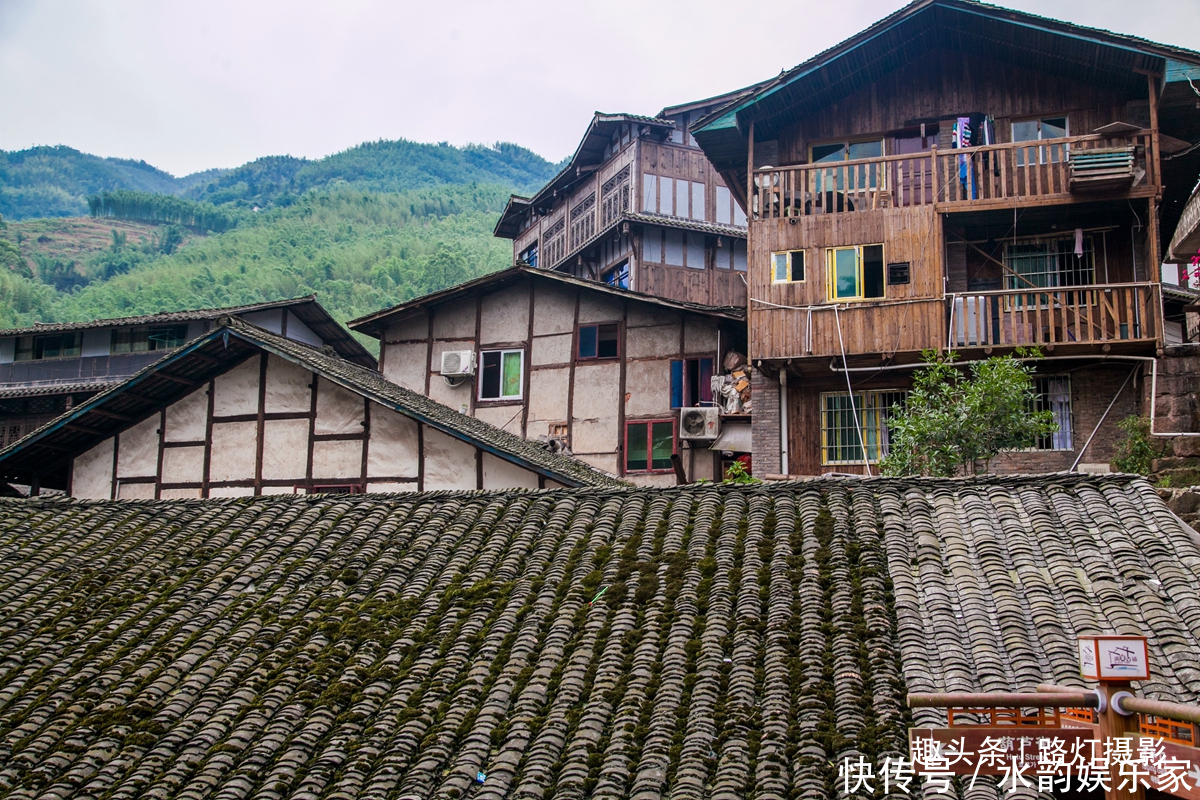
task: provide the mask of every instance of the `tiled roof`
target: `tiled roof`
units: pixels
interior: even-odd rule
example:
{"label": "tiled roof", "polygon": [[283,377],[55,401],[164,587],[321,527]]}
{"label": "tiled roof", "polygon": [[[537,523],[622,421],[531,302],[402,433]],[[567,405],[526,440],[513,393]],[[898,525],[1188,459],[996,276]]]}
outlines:
{"label": "tiled roof", "polygon": [[289,496],[229,500],[97,502],[0,499],[0,794],[10,797],[205,798],[833,797],[837,757],[861,753],[869,759],[902,749],[908,724],[935,722],[936,711],[907,712],[905,691],[1031,689],[1040,680],[1079,684],[1073,636],[1110,630],[1149,635],[1155,679],[1138,688],[1153,697],[1193,703],[1200,698],[1200,548],[1145,481],[1130,476],[1056,476],[985,480],[828,480],[764,486],[365,496]]}
{"label": "tiled roof", "polygon": [[0,330],[0,336],[6,336],[65,331],[72,331],[134,325],[210,320],[229,315],[236,315],[291,306],[315,301],[315,294],[304,297],[223,308],[195,309],[118,318],[100,319],[79,322],[37,323],[30,327]]}
{"label": "tiled roof", "polygon": [[[248,354],[248,347],[259,348],[301,365],[352,391],[449,434],[572,485],[624,485],[618,479],[572,457],[552,452],[546,444],[526,439],[459,412],[385,379],[381,374],[330,353],[269,332],[234,317],[224,317],[218,327],[169,354],[124,381],[91,398],[4,449],[0,449],[0,468],[27,469],[48,457],[47,452],[66,453],[82,452],[113,433],[121,420],[138,419],[194,389],[200,383],[242,361]],[[193,382],[180,385],[183,374]]]}
{"label": "tiled roof", "polygon": [[50,383],[44,383],[40,382],[35,385],[20,385],[0,387],[0,399],[30,397],[73,393],[98,392],[105,390],[117,384],[120,380],[104,379],[99,379],[94,381]]}
{"label": "tiled roof", "polygon": [[659,225],[665,227],[678,228],[741,239],[747,238],[747,228],[743,227],[656,214],[630,212],[622,215],[622,219],[626,219],[631,221]]}

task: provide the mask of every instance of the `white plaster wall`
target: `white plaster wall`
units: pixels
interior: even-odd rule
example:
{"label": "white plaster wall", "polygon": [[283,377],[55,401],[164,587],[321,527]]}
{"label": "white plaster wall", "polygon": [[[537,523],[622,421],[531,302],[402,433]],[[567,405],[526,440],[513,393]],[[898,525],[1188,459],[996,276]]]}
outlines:
{"label": "white plaster wall", "polygon": [[440,306],[435,310],[432,327],[434,339],[455,338],[474,338],[475,332],[476,304],[472,298],[465,298],[459,301]]}
{"label": "white plaster wall", "polygon": [[182,483],[199,482],[203,480],[204,446],[194,446],[192,447],[172,447],[164,448],[162,483]]}
{"label": "white plaster wall", "polygon": [[315,424],[315,433],[319,435],[342,434],[361,434],[364,429],[364,402],[363,398],[339,385],[325,379],[320,379],[318,384],[317,401],[317,414]]}
{"label": "white plaster wall", "polygon": [[653,357],[675,356],[679,353],[680,329],[678,324],[645,327],[626,327],[626,356],[630,359]]}
{"label": "white plaster wall", "polygon": [[522,414],[522,405],[489,406],[480,404],[476,408],[475,417],[494,426],[508,431],[517,435],[521,435]]}
{"label": "white plaster wall", "polygon": [[292,312],[288,311],[287,330],[287,338],[317,347],[323,345],[323,340]]}
{"label": "white plaster wall", "polygon": [[[532,427],[534,421],[566,423],[568,405],[570,372],[568,367],[563,368],[534,370],[530,375],[529,419]],[[539,434],[530,432],[531,438]]]}
{"label": "white plaster wall", "polygon": [[417,489],[417,482],[368,482],[366,490],[369,493],[394,493],[415,492]]}
{"label": "white plaster wall", "polygon": [[197,499],[201,497],[201,489],[197,488],[175,488],[171,489],[162,489],[160,492],[160,499],[168,500],[181,499]]}
{"label": "white plaster wall", "polygon": [[383,359],[383,376],[392,382],[424,395],[426,369],[425,360],[428,348],[424,342],[415,344],[403,344],[385,345],[386,353]]}
{"label": "white plaster wall", "polygon": [[173,442],[188,441],[201,441],[205,440],[208,408],[208,397],[207,386],[196,390],[167,408],[166,419],[165,441]]}
{"label": "white plaster wall", "polygon": [[529,307],[530,302],[528,286],[511,287],[485,295],[482,299],[482,305],[480,321],[480,344],[525,341],[528,337]]}
{"label": "white plaster wall", "polygon": [[717,325],[711,320],[701,317],[689,316],[685,318],[684,333],[685,351],[691,354],[712,352],[716,350],[717,344]]}
{"label": "white plaster wall", "polygon": [[451,386],[438,374],[431,376],[429,397],[461,413],[469,413],[470,403],[475,389],[477,377],[463,377],[457,386]]}
{"label": "white plaster wall", "polygon": [[493,489],[538,488],[538,474],[486,452],[482,454],[483,484],[483,489]]}
{"label": "white plaster wall", "polygon": [[676,479],[673,472],[669,474],[664,473],[652,474],[630,474],[625,476],[624,479],[638,486],[672,487],[676,485]]}
{"label": "white plaster wall", "polygon": [[597,293],[583,292],[580,297],[579,316],[579,323],[584,324],[598,322],[612,322],[620,320],[623,314],[623,302],[617,298]]}
{"label": "white plaster wall", "polygon": [[575,297],[575,290],[562,286],[539,281],[535,288],[534,336],[557,333],[571,333],[573,328]]}
{"label": "white plaster wall", "polygon": [[449,436],[425,425],[423,437],[425,453],[424,490],[477,489],[476,462],[476,448],[472,445]]}
{"label": "white plaster wall", "polygon": [[215,377],[214,415],[219,416],[256,414],[258,410],[258,392],[260,360],[257,354],[250,357],[233,369]]}
{"label": "white plaster wall", "polygon": [[257,446],[257,423],[253,421],[214,424],[210,468],[210,481],[216,482],[251,479],[255,478],[255,457]]}
{"label": "white plaster wall", "polygon": [[155,485],[152,483],[119,483],[117,494],[118,499],[123,500],[154,499],[155,491]]}
{"label": "white plaster wall", "polygon": [[16,337],[5,337],[0,339],[0,363],[12,363],[15,359],[15,355]]}
{"label": "white plaster wall", "polygon": [[261,490],[261,495],[290,495],[297,494],[295,486],[263,486]]}
{"label": "white plaster wall", "polygon": [[207,321],[203,320],[193,320],[188,323],[187,336],[187,340],[190,341],[200,336],[207,331]]}
{"label": "white plaster wall", "polygon": [[384,341],[409,340],[423,340],[428,337],[429,325],[427,315],[423,313],[418,313],[393,322],[385,327],[383,337]]}
{"label": "white plaster wall", "polygon": [[291,362],[269,354],[266,375],[265,413],[308,413],[311,408],[311,392],[310,385],[313,380],[313,373]]}
{"label": "white plaster wall", "polygon": [[575,455],[577,459],[611,474],[617,474],[617,456],[614,454],[591,454],[589,455]]}
{"label": "white plaster wall", "polygon": [[264,420],[264,440],[262,474],[263,480],[305,480],[306,474],[309,422],[306,418],[295,420]]}
{"label": "white plaster wall", "polygon": [[533,338],[531,358],[533,365],[539,365],[569,363],[573,339],[573,335],[569,333],[537,338]]}
{"label": "white plaster wall", "polygon": [[344,441],[323,441],[313,442],[313,480],[334,480],[339,483],[359,482],[362,470],[362,442],[354,439]]}
{"label": "white plaster wall", "polygon": [[254,492],[253,487],[212,487],[209,491],[209,498],[232,498],[253,496]]}
{"label": "white plaster wall", "polygon": [[82,331],[80,357],[108,356],[111,352],[112,328],[103,328]]}
{"label": "white plaster wall", "polygon": [[572,406],[572,450],[577,453],[604,453],[616,451],[618,442],[617,421],[619,390],[619,363],[581,364],[576,366],[574,392]]}
{"label": "white plaster wall", "polygon": [[81,499],[110,499],[112,494],[113,438],[108,438],[74,459],[72,474],[72,496]]}
{"label": "white plaster wall", "polygon": [[240,314],[240,318],[247,322],[256,326],[277,334],[281,333],[282,316],[285,310],[276,308]]}
{"label": "white plaster wall", "polygon": [[373,404],[371,410],[372,421],[368,451],[368,477],[416,477],[418,473],[418,444],[417,423],[412,419],[377,404]]}
{"label": "white plaster wall", "polygon": [[142,477],[149,477],[157,475],[160,415],[152,414],[134,426],[119,434],[117,478]]}
{"label": "white plaster wall", "polygon": [[626,417],[635,417],[661,414],[666,417],[673,416],[675,412],[670,408],[670,360],[630,362],[626,368],[626,387],[627,399],[625,407]]}

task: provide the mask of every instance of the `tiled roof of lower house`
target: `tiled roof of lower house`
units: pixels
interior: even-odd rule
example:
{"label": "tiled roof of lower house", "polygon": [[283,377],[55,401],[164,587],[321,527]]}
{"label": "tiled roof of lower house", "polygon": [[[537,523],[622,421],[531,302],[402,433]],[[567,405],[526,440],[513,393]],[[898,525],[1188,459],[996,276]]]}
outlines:
{"label": "tiled roof of lower house", "polygon": [[[1074,636],[1108,631],[1148,634],[1156,677],[1138,690],[1158,699],[1200,701],[1200,547],[1145,481],[1131,476],[1055,476],[979,480],[827,480],[762,486],[276,497],[183,501],[0,500],[0,793],[6,797],[211,798],[833,797],[838,757],[860,753],[871,760],[905,747],[906,691],[1023,689],[1044,681],[1078,684]],[[918,724],[936,722],[936,711],[913,714]]]}

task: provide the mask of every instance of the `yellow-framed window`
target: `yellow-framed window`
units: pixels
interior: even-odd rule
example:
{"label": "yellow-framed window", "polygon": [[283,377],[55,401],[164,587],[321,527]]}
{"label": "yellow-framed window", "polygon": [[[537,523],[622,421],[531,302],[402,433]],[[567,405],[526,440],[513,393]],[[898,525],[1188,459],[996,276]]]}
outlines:
{"label": "yellow-framed window", "polygon": [[885,272],[883,244],[873,244],[826,248],[827,282],[827,299],[831,302],[878,299],[885,298]]}
{"label": "yellow-framed window", "polygon": [[772,253],[772,283],[805,282],[805,252],[801,250]]}

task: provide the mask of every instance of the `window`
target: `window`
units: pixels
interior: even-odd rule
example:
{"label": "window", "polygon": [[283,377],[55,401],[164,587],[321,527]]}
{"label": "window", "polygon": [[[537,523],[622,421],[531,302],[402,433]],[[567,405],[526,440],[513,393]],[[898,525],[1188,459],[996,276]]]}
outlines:
{"label": "window", "polygon": [[871,140],[858,142],[841,142],[819,145],[814,145],[811,149],[812,163],[821,163],[883,157],[883,145],[882,140]]}
{"label": "window", "polygon": [[[883,143],[881,139],[855,142],[839,142],[812,146],[810,151],[811,163],[831,163],[883,157]],[[853,189],[876,186],[878,165],[874,163],[830,170],[834,175],[826,175],[824,170],[817,172],[817,182],[815,187],[818,192],[846,190],[845,181],[849,178]]]}
{"label": "window", "polygon": [[36,360],[56,358],[79,357],[81,353],[81,344],[82,334],[78,332],[67,333],[17,337],[15,356],[16,361]]}
{"label": "window", "polygon": [[691,182],[691,219],[702,220],[706,219],[705,208],[705,184],[701,182]]}
{"label": "window", "polygon": [[687,256],[687,267],[694,269],[705,269],[706,265],[706,257],[705,236],[699,233],[689,232],[686,234]]}
{"label": "window", "polygon": [[[1073,236],[1020,240],[1015,243],[1006,243],[1004,248],[1005,288],[1015,290],[1043,287],[1081,286],[1094,284],[1094,253],[1092,236],[1082,236],[1080,252],[1076,252],[1076,243]],[[1018,295],[1015,302],[1022,306],[1027,302],[1035,302],[1036,295]],[[1049,302],[1049,296],[1042,295],[1041,302]],[[1068,302],[1074,302],[1073,293],[1069,293]]]}
{"label": "window", "polygon": [[659,181],[660,191],[659,205],[656,211],[665,215],[672,215],[674,212],[674,197],[673,193],[675,184],[674,180],[670,178],[664,178]]}
{"label": "window", "polygon": [[[1025,142],[1049,139],[1065,138],[1069,136],[1067,116],[1060,117],[1033,119],[1012,122],[1012,142]],[[1038,163],[1056,162],[1066,158],[1066,145],[1038,147]],[[1018,149],[1016,153],[1016,162],[1018,166],[1025,166],[1026,149]]]}
{"label": "window", "polygon": [[713,401],[711,382],[713,374],[713,358],[696,358],[695,359],[673,360],[671,364],[671,408],[693,407],[707,404],[711,405]]}
{"label": "window", "polygon": [[734,241],[733,245],[734,263],[734,270],[743,272],[747,271],[747,241],[740,239]]}
{"label": "window", "polygon": [[831,248],[826,249],[827,263],[827,297],[830,301],[884,298],[884,265],[882,244],[849,247]]}
{"label": "window", "polygon": [[487,400],[520,399],[522,395],[523,350],[496,350],[481,352],[481,374],[479,384],[479,399]]}
{"label": "window", "polygon": [[643,472],[666,471],[673,469],[671,459],[675,451],[674,421],[670,420],[657,420],[651,421],[627,422],[625,450],[626,455],[625,472]]}
{"label": "window", "polygon": [[684,266],[684,233],[681,231],[668,229],[664,231],[664,252],[663,263],[674,266]]}
{"label": "window", "polygon": [[519,256],[519,260],[523,261],[531,267],[537,268],[538,256],[538,243],[534,241],[534,243],[521,252]]}
{"label": "window", "polygon": [[578,355],[580,359],[614,358],[618,357],[618,323],[608,323],[606,324],[581,326],[579,330],[578,345]]}
{"label": "window", "polygon": [[[852,405],[849,393],[826,393],[821,395],[821,421],[822,465],[863,464],[863,444],[866,444],[866,461],[876,463],[888,452],[890,437],[888,423],[895,411],[903,408],[906,393],[898,390],[854,392]],[[859,430],[861,425],[861,441]]]}
{"label": "window", "polygon": [[1035,376],[1033,380],[1035,396],[1033,403],[1033,411],[1050,410],[1059,427],[1058,431],[1038,439],[1033,448],[1037,450],[1073,450],[1071,404],[1071,389],[1069,376]]}
{"label": "window", "polygon": [[724,186],[716,186],[715,213],[715,222],[722,224],[731,224],[734,204],[730,190]]}
{"label": "window", "polygon": [[642,211],[648,213],[656,213],[658,208],[657,203],[657,181],[655,175],[646,173],[642,176],[643,188]]}
{"label": "window", "polygon": [[111,352],[117,354],[166,350],[182,346],[187,339],[187,324],[181,325],[119,329],[112,331]]}
{"label": "window", "polygon": [[630,289],[630,270],[629,261],[626,260],[606,273],[604,277],[604,281],[607,285],[623,289]]}
{"label": "window", "polygon": [[804,262],[804,251],[777,252],[772,254],[772,279],[773,283],[792,282],[801,282],[805,281]]}

